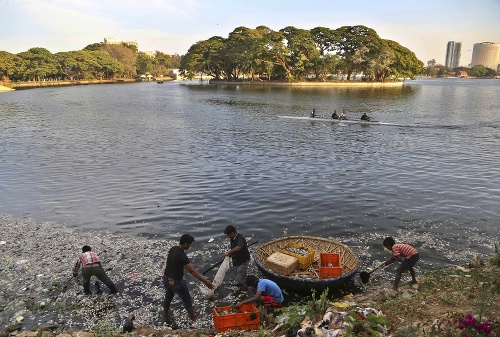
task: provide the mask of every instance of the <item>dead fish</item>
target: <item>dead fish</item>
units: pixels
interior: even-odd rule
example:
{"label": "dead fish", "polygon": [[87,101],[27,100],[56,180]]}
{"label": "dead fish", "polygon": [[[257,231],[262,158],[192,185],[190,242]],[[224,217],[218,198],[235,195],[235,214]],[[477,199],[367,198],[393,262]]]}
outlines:
{"label": "dead fish", "polygon": [[128,332],[132,332],[134,328],[133,321],[134,319],[135,321],[135,316],[133,315],[131,315],[127,317],[124,324],[123,325],[123,331],[124,333]]}

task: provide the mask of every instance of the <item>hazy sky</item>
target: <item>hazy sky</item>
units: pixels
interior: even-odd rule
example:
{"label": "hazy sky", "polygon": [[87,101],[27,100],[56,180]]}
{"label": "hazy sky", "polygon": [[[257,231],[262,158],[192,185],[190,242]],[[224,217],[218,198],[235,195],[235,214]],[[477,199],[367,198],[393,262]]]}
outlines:
{"label": "hazy sky", "polygon": [[320,26],[334,29],[347,25],[363,25],[374,29],[381,38],[393,40],[415,52],[417,57],[426,64],[432,58],[444,65],[447,41],[459,41],[463,43],[460,65],[468,65],[471,60],[473,44],[486,41],[500,43],[500,0],[419,0],[415,1],[399,0],[253,0],[51,0],[0,0],[0,49],[12,53],[19,53],[33,47],[43,47],[52,52],[79,50],[90,44],[103,41],[104,37],[138,41],[140,51],[160,51],[168,53],[185,54],[190,46],[198,41],[217,36],[227,37],[236,27],[243,26],[253,28],[263,24],[276,31],[290,25],[305,30]]}

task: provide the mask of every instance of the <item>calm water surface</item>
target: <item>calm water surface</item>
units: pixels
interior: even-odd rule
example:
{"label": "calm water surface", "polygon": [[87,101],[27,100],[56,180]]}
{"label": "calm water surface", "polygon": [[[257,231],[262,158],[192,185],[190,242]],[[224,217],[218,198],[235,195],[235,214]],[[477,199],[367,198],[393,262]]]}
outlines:
{"label": "calm water surface", "polygon": [[[199,241],[222,237],[226,225],[233,224],[246,236],[264,241],[286,235],[306,235],[332,237],[356,248],[359,256],[382,257],[381,241],[387,234],[415,245],[429,265],[445,265],[451,262],[468,260],[472,254],[492,254],[491,244],[500,239],[499,220],[500,190],[500,81],[461,79],[426,80],[420,79],[396,89],[292,88],[202,85],[196,82],[146,83],[34,89],[0,94],[0,212],[54,221],[85,230],[99,230],[162,238],[177,238],[181,233],[190,232]],[[402,124],[408,127],[345,125],[277,118],[281,115],[305,116],[313,109],[324,114],[345,109],[347,114],[356,119],[365,111],[380,121]]]}

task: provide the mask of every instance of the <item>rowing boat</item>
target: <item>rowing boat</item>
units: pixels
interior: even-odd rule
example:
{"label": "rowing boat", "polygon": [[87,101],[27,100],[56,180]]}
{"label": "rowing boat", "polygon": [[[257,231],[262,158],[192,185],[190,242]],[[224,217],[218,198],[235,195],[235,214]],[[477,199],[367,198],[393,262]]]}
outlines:
{"label": "rowing boat", "polygon": [[[273,240],[259,246],[254,253],[254,259],[258,268],[265,277],[275,282],[282,288],[293,291],[300,292],[309,292],[313,290],[321,291],[327,288],[332,290],[341,286],[348,281],[357,273],[359,265],[359,259],[351,249],[346,245],[334,240],[319,237],[303,236],[291,236]],[[283,252],[289,246],[304,248],[311,251],[313,255],[309,261],[310,265],[305,268],[299,268],[295,270],[287,275],[280,274],[273,269],[268,262],[270,256],[278,252]],[[339,254],[340,260],[341,273],[331,277],[324,278],[320,278],[321,269],[319,265],[320,253],[328,253],[325,255],[330,255]]]}
{"label": "rowing boat", "polygon": [[336,124],[350,124],[373,125],[379,125],[394,126],[405,127],[408,125],[403,125],[399,124],[382,122],[378,121],[354,120],[344,120],[334,119],[322,117],[317,117],[311,118],[313,117],[295,116],[277,116],[280,118],[287,119],[304,120],[316,122],[328,122]]}

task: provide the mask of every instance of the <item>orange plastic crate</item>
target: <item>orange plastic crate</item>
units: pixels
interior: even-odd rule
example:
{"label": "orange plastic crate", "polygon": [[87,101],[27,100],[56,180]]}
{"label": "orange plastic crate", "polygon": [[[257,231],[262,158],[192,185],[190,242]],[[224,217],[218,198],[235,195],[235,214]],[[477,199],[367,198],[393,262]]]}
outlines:
{"label": "orange plastic crate", "polygon": [[[340,254],[336,253],[320,253],[319,266],[319,275],[320,279],[324,279],[340,277],[342,274],[342,269],[340,259]],[[330,264],[333,266],[326,267],[324,266]]]}
{"label": "orange plastic crate", "polygon": [[221,312],[228,311],[228,312],[232,310],[230,306],[220,307],[213,308],[214,321],[214,325],[217,332],[224,332],[228,330],[255,330],[259,329],[260,325],[260,313],[258,309],[252,304],[244,304],[239,308],[238,313],[223,315],[220,314]]}

